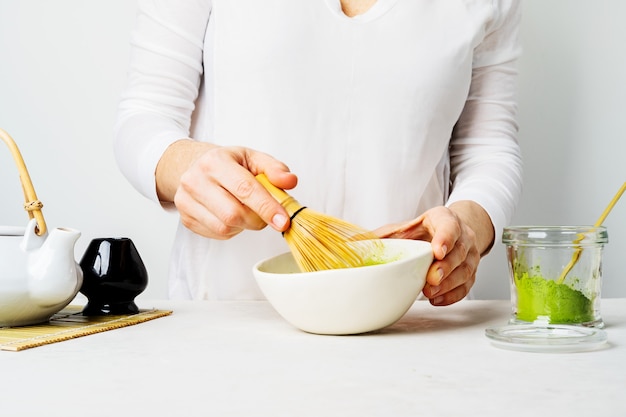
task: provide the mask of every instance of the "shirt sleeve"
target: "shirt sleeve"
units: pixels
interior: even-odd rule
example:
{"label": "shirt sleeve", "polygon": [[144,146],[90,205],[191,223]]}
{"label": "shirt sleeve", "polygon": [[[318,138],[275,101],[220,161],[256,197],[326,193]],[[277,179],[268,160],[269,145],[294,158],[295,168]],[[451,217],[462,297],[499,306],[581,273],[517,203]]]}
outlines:
{"label": "shirt sleeve", "polygon": [[171,143],[189,136],[191,117],[200,86],[203,69],[202,63],[204,38],[211,9],[211,0],[139,0],[136,25],[131,38],[130,61],[127,77],[127,85],[123,91],[118,111],[114,134],[114,152],[119,168],[133,186],[147,198],[158,202],[156,190],[155,172],[158,161],[165,150]]}
{"label": "shirt sleeve", "polygon": [[472,80],[466,104],[453,132],[450,144],[450,169],[451,191],[447,204],[462,200],[471,200],[481,205],[489,214],[495,229],[495,241],[499,241],[503,228],[511,219],[521,194],[522,184],[522,166],[521,151],[517,138],[518,129],[517,118],[516,83],[517,75],[516,62],[520,52],[519,38],[520,12],[519,1],[504,0],[495,3],[494,16],[483,40],[474,50]]}

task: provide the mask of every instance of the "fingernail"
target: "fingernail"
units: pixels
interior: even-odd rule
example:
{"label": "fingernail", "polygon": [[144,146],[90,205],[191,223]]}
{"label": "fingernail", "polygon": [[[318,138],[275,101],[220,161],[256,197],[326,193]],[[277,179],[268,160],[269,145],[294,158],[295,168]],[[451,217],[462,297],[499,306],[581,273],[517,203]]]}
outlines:
{"label": "fingernail", "polygon": [[442,296],[438,296],[440,297],[437,297],[432,300],[432,304],[437,305],[441,304],[444,300],[444,297]]}
{"label": "fingernail", "polygon": [[445,257],[447,253],[448,249],[446,245],[442,245],[443,258],[444,257]]}
{"label": "fingernail", "polygon": [[439,283],[443,280],[444,274],[444,272],[442,268],[438,268],[440,269],[437,269],[437,273],[439,278]]}
{"label": "fingernail", "polygon": [[275,214],[272,219],[272,222],[274,226],[280,229],[284,228],[288,221],[288,217],[284,215],[279,213],[280,214]]}
{"label": "fingernail", "polygon": [[431,296],[435,296],[440,290],[440,287],[438,286],[431,286],[430,289]]}

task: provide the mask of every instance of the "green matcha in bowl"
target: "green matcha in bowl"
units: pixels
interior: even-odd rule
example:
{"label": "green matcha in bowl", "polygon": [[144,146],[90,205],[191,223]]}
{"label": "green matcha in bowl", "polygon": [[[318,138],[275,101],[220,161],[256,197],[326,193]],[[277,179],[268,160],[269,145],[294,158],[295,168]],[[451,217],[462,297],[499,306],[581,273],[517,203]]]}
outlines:
{"label": "green matcha in bowl", "polygon": [[511,283],[512,312],[511,323],[566,324],[600,328],[605,327],[600,312],[600,298],[602,279],[602,253],[604,245],[608,242],[606,227],[580,226],[512,226],[504,229],[502,240],[506,247]]}

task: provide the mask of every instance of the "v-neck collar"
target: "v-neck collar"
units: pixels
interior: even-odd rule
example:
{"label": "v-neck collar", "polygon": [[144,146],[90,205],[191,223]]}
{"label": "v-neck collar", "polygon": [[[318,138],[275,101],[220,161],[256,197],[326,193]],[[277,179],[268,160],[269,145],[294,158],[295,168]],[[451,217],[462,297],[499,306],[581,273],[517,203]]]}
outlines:
{"label": "v-neck collar", "polygon": [[359,23],[367,23],[380,17],[388,11],[396,4],[398,0],[378,0],[373,4],[371,8],[364,13],[353,17],[350,17],[345,14],[342,9],[340,0],[326,0],[326,3],[330,9],[338,18]]}

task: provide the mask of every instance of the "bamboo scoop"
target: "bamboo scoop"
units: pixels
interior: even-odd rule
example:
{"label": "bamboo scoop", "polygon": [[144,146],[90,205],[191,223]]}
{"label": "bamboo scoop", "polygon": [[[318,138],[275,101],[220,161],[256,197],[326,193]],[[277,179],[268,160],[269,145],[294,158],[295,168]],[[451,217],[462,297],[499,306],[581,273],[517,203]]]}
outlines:
{"label": "bamboo scoop", "polygon": [[[618,191],[609,204],[605,209],[599,218],[596,222],[593,227],[600,227],[612,209],[626,189],[626,181]],[[577,247],[574,252],[570,261],[565,267],[557,281],[558,284],[562,284],[566,277],[578,260],[582,251],[581,247]],[[572,243],[576,244],[580,243],[584,236],[581,236]]]}

